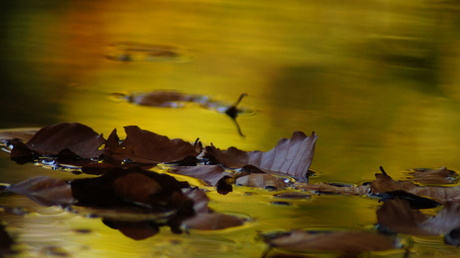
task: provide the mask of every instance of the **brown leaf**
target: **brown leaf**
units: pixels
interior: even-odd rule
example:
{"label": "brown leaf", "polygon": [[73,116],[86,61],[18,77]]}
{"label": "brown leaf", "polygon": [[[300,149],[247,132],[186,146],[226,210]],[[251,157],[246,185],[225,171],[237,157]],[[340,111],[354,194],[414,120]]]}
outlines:
{"label": "brown leaf", "polygon": [[199,166],[178,166],[171,168],[170,172],[178,174],[184,175],[203,180],[206,185],[216,186],[218,181],[224,176],[228,176],[232,173],[226,172],[223,167],[215,165],[203,165]]}
{"label": "brown leaf", "polygon": [[371,189],[373,194],[383,193],[385,192],[401,190],[420,196],[430,197],[437,201],[437,202],[444,203],[448,201],[456,201],[460,200],[460,187],[444,187],[418,186],[411,182],[407,181],[395,181],[389,176],[385,174],[378,173],[374,175],[377,177],[371,184]]}
{"label": "brown leaf", "polygon": [[326,231],[313,231],[293,230],[293,231],[281,234],[277,234],[273,236],[268,235],[264,236],[266,242],[268,243],[273,247],[299,252],[318,251],[334,251],[346,253],[358,254],[364,252],[390,250],[396,248],[396,242],[394,238],[384,235],[361,231],[338,231],[334,232]]}
{"label": "brown leaf", "polygon": [[137,162],[146,164],[166,162],[170,162],[183,159],[188,156],[195,156],[198,154],[193,145],[180,139],[169,139],[168,137],[159,135],[149,131],[143,130],[136,126],[126,126],[125,129],[127,136],[125,140],[119,145],[115,135],[116,131],[112,132],[109,138],[104,154],[118,160],[124,160],[128,159]]}
{"label": "brown leaf", "polygon": [[445,167],[442,167],[438,169],[412,169],[409,173],[409,180],[419,183],[424,184],[451,184],[456,182],[457,173],[451,170],[449,170]]}
{"label": "brown leaf", "polygon": [[306,190],[311,192],[322,193],[338,194],[345,195],[354,195],[361,196],[368,195],[370,192],[370,185],[350,186],[339,186],[331,184],[325,183],[309,184],[311,183],[299,183],[294,185],[295,188],[299,190]]}
{"label": "brown leaf", "polygon": [[228,150],[222,151],[212,145],[207,147],[206,150],[205,157],[206,157],[215,162],[221,163],[225,166],[231,168],[240,168],[246,165],[252,165],[264,170],[272,172],[281,172],[296,178],[297,179],[302,182],[306,182],[308,170],[313,158],[315,144],[317,137],[314,131],[308,138],[303,132],[295,131],[290,139],[281,139],[274,148],[267,152],[256,151],[246,152],[240,150],[234,147],[230,147]]}
{"label": "brown leaf", "polygon": [[27,196],[34,201],[40,204],[45,206],[58,205],[62,205],[64,206],[73,204],[75,200],[72,195],[70,184],[63,180],[49,177],[45,176],[40,176],[38,177],[34,177],[13,185],[10,187],[5,189],[6,192],[10,192]]}
{"label": "brown leaf", "polygon": [[282,180],[284,179],[268,174],[261,174],[257,173],[255,174],[251,174],[241,177],[237,178],[235,184],[237,185],[253,187],[269,189],[273,190],[282,189],[287,187],[287,184]]}
{"label": "brown leaf", "polygon": [[63,123],[41,128],[26,144],[28,148],[42,155],[57,155],[63,150],[67,149],[79,156],[83,158],[94,158],[99,156],[102,154],[102,150],[98,150],[100,146],[105,143],[105,139],[101,135],[97,134],[94,130],[84,125],[77,123]]}

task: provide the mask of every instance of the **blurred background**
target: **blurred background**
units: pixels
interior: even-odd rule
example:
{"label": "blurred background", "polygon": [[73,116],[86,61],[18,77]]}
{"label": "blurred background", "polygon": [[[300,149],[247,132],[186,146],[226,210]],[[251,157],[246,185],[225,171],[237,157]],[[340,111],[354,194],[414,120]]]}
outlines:
{"label": "blurred background", "polygon": [[[28,0],[20,1],[0,0],[0,128],[40,127],[62,122],[80,122],[107,136],[114,127],[123,132],[122,126],[133,125],[170,137],[193,141],[198,137],[206,144],[212,143],[223,150],[232,145],[244,150],[270,150],[280,138],[289,138],[293,131],[316,132],[319,137],[312,169],[319,173],[312,181],[356,183],[372,180],[381,164],[395,179],[403,177],[405,169],[418,167],[460,169],[460,70],[460,4],[456,1],[335,0],[317,1],[296,1],[184,0],[88,1]],[[114,99],[111,94],[117,92],[148,92],[154,90],[163,90],[205,95],[232,104],[241,93],[248,93],[240,105],[257,111],[251,115],[243,114],[236,119],[246,137],[240,137],[231,119],[223,114],[195,107],[176,109],[155,108],[135,105]],[[14,183],[29,177],[31,168],[22,168],[13,175],[9,171],[19,169],[3,155],[0,161],[0,177],[4,182]],[[373,214],[373,209],[362,214]]]}

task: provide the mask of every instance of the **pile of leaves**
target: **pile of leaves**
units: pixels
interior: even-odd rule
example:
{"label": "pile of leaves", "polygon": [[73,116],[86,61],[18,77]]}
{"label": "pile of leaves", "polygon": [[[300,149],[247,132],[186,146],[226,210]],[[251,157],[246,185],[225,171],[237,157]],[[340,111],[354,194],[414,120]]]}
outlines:
{"label": "pile of leaves", "polygon": [[[309,136],[296,130],[289,139],[282,139],[269,151],[244,151],[234,147],[222,150],[213,145],[205,146],[198,140],[192,143],[179,139],[172,139],[132,126],[125,126],[126,138],[120,139],[115,128],[107,139],[89,127],[78,123],[64,123],[45,127],[37,131],[0,132],[0,136],[4,149],[10,153],[11,159],[19,164],[32,163],[88,175],[83,178],[68,181],[44,176],[35,177],[14,185],[8,185],[0,190],[2,194],[22,194],[44,206],[60,206],[81,214],[101,217],[104,223],[131,238],[139,240],[158,234],[160,227],[167,226],[176,234],[189,229],[216,230],[243,225],[248,219],[213,211],[208,205],[209,200],[202,186],[212,186],[221,194],[230,194],[235,184],[272,190],[290,189],[294,191],[276,195],[283,198],[301,198],[315,194],[332,194],[366,196],[379,199],[382,203],[377,212],[377,223],[374,231],[310,231],[298,229],[286,232],[262,233],[262,238],[271,248],[298,252],[321,251],[335,251],[354,255],[363,252],[387,250],[401,247],[396,234],[442,236],[447,245],[460,246],[460,191],[458,187],[440,187],[435,184],[452,184],[456,182],[457,173],[445,168],[435,170],[421,169],[409,171],[407,180],[395,181],[381,168],[374,181],[361,185],[342,185],[323,183],[309,183],[310,170],[317,138],[314,132]],[[174,179],[174,173],[200,179],[202,184],[198,186]],[[0,236],[5,239],[3,249],[9,249],[13,242],[1,227]],[[436,215],[428,214],[423,211],[436,207],[440,210]],[[156,166],[167,169],[170,174],[153,172]]]}

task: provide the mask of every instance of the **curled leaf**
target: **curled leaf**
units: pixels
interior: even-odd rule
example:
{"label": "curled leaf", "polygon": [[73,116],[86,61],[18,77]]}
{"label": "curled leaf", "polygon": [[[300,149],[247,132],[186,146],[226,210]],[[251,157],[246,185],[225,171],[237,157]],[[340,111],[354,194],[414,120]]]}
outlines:
{"label": "curled leaf", "polygon": [[225,166],[231,168],[241,168],[246,165],[252,165],[264,170],[272,172],[279,172],[293,177],[302,182],[308,181],[307,174],[308,174],[308,170],[313,159],[315,144],[317,137],[314,131],[308,138],[303,132],[295,131],[290,139],[281,139],[274,148],[267,152],[255,151],[249,152],[245,152],[233,147],[223,151],[213,146],[206,147],[205,157],[206,157],[215,162],[221,163]]}

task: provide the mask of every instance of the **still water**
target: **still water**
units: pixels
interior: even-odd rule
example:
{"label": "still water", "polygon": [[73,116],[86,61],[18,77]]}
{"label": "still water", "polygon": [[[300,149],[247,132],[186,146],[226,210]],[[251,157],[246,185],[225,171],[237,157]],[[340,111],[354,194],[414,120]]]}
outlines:
{"label": "still water", "polygon": [[[107,136],[114,127],[122,132],[122,126],[133,125],[167,136],[192,141],[199,137],[204,144],[213,144],[222,149],[232,146],[245,150],[270,150],[280,138],[290,137],[293,131],[315,132],[319,137],[312,167],[317,173],[312,182],[360,183],[371,180],[381,164],[396,179],[402,178],[406,169],[424,167],[435,168],[443,166],[460,171],[460,83],[460,6],[454,1],[260,1],[220,0],[174,1],[141,0],[131,1],[110,0],[104,1],[15,1],[1,0],[0,5],[0,74],[1,82],[0,107],[0,128],[40,127],[62,122],[80,122]],[[374,224],[377,201],[363,198],[331,196],[314,197],[290,206],[272,205],[272,192],[243,188],[223,197],[211,189],[212,207],[218,211],[249,216],[255,220],[244,227],[216,232],[193,232],[189,235],[174,235],[165,230],[155,237],[141,241],[134,241],[103,225],[100,220],[84,218],[55,208],[40,207],[20,195],[1,201],[36,211],[33,215],[17,218],[7,216],[3,219],[17,235],[26,253],[33,256],[66,254],[86,257],[260,257],[267,246],[257,238],[257,233],[296,228],[361,228]],[[237,120],[245,137],[238,135],[235,125],[227,116],[201,108],[162,109],[135,105],[114,99],[111,93],[146,92],[157,89],[206,95],[231,104],[243,93],[249,94],[240,104],[257,112],[240,115]],[[17,183],[36,174],[70,179],[78,176],[27,165],[20,166],[9,161],[7,154],[0,154],[0,182]],[[414,253],[423,256],[459,254],[457,250],[443,245],[441,240],[415,239]],[[89,233],[83,235],[80,229],[87,229]]]}

